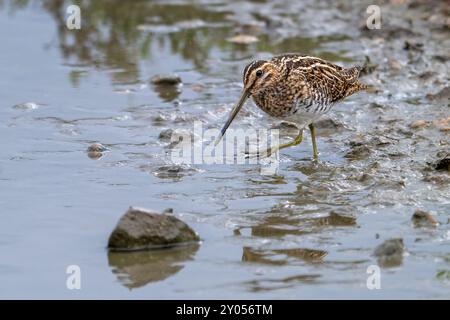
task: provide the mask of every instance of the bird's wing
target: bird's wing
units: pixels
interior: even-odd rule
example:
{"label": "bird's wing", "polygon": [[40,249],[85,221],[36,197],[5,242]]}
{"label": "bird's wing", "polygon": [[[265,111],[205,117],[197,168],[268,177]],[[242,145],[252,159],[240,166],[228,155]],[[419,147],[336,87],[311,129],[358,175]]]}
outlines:
{"label": "bird's wing", "polygon": [[336,102],[346,97],[349,89],[351,87],[356,83],[359,76],[360,68],[356,67],[346,69],[318,58],[312,58],[299,60],[294,69],[291,70],[291,73],[296,74],[298,78],[303,78],[310,91],[313,95],[325,98],[330,102]]}
{"label": "bird's wing", "polygon": [[344,68],[316,57],[296,54],[283,54],[272,58],[273,62],[280,67],[281,74],[286,78],[304,88],[301,90],[318,99],[325,99],[330,103],[339,101],[343,99],[354,91],[358,91],[358,79],[361,69],[360,67]]}

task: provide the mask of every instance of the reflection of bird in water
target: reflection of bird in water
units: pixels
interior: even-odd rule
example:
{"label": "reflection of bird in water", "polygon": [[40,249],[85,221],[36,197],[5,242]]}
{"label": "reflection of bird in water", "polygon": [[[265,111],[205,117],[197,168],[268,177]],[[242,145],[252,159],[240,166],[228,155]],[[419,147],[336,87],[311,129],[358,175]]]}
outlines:
{"label": "reflection of bird in water", "polygon": [[298,136],[291,142],[273,147],[267,150],[267,155],[284,148],[300,144],[303,137],[303,129],[308,125],[311,132],[313,146],[314,158],[318,157],[314,123],[320,116],[328,112],[333,105],[356,92],[368,89],[368,86],[358,81],[361,67],[354,67],[346,69],[316,57],[304,56],[297,54],[286,54],[277,56],[269,60],[256,60],[245,67],[243,76],[244,88],[241,98],[230,114],[229,118],[221,131],[221,135],[216,141],[218,143],[235,117],[246,101],[251,96],[258,107],[271,116],[293,123],[299,130]]}

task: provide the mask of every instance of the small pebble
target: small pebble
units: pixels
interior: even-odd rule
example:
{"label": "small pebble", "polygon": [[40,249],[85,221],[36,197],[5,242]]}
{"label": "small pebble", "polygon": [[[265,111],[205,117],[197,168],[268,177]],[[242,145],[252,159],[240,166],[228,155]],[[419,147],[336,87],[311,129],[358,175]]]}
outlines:
{"label": "small pebble", "polygon": [[372,150],[366,145],[358,145],[354,147],[345,155],[345,158],[352,159],[356,159],[360,160],[368,158],[372,152]]}
{"label": "small pebble", "polygon": [[378,103],[373,102],[369,104],[370,109],[371,108],[378,109],[384,109],[385,107],[385,106]]}
{"label": "small pebble", "polygon": [[105,146],[100,143],[95,143],[91,145],[90,145],[87,150],[89,152],[103,152],[107,150],[107,148]]}
{"label": "small pebble", "polygon": [[426,95],[426,98],[430,100],[446,100],[450,99],[450,86],[444,88],[438,92],[434,94],[430,94],[432,93]]}
{"label": "small pebble", "polygon": [[348,215],[340,214],[334,211],[331,211],[328,216],[327,219],[328,224],[334,226],[351,226],[356,225],[356,218],[352,216]]}
{"label": "small pebble", "polygon": [[439,170],[450,171],[450,155],[447,156],[437,161],[434,165],[435,170]]}
{"label": "small pebble", "polygon": [[424,44],[422,43],[417,42],[405,41],[403,49],[406,50],[410,50],[423,51]]}
{"label": "small pebble", "polygon": [[242,35],[237,35],[233,37],[227,39],[227,41],[237,44],[249,44],[254,43],[259,41],[257,37],[251,35],[247,35],[241,34]]}
{"label": "small pebble", "polygon": [[204,91],[206,87],[202,84],[194,83],[196,84],[193,84],[189,87],[195,92],[200,92]]}
{"label": "small pebble", "polygon": [[167,208],[161,213],[164,214],[173,214],[174,212],[173,208]]}
{"label": "small pebble", "polygon": [[412,217],[412,221],[415,227],[432,226],[436,226],[439,224],[437,220],[428,212],[418,209],[414,212],[414,213]]}
{"label": "small pebble", "polygon": [[431,71],[426,71],[418,75],[418,78],[422,80],[428,80],[434,76],[435,74],[435,72]]}
{"label": "small pebble", "polygon": [[18,104],[13,106],[14,109],[29,110],[33,110],[38,109],[39,105],[33,102],[26,102],[28,103],[24,103]]}
{"label": "small pebble", "polygon": [[158,139],[164,141],[170,141],[171,138],[174,131],[173,129],[166,129],[162,131],[161,131],[159,135]]}
{"label": "small pebble", "polygon": [[88,157],[94,160],[96,160],[102,157],[104,151],[108,150],[105,146],[100,143],[95,143],[91,145],[90,145],[87,150]]}
{"label": "small pebble", "polygon": [[391,69],[395,70],[399,70],[402,69],[403,66],[402,65],[399,61],[394,59],[390,59],[389,61],[389,65]]}
{"label": "small pebble", "polygon": [[399,238],[395,238],[397,239],[391,239],[384,241],[381,245],[377,246],[374,252],[375,256],[379,257],[384,256],[389,256],[403,254],[404,248],[404,246],[403,239]]}
{"label": "small pebble", "polygon": [[374,254],[378,259],[378,264],[382,267],[393,267],[397,266],[401,264],[403,259],[404,247],[403,239],[398,238],[396,239],[390,239],[383,242],[383,243],[376,247]]}
{"label": "small pebble", "polygon": [[433,125],[442,131],[450,131],[450,117],[449,117],[438,120],[434,121],[433,120]]}
{"label": "small pebble", "polygon": [[430,122],[425,120],[417,120],[410,124],[410,128],[415,129],[421,129],[430,125]]}
{"label": "small pebble", "polygon": [[165,165],[158,168],[154,171],[155,176],[159,178],[164,178],[179,179],[187,175],[191,175],[195,170],[192,169],[184,166],[174,164],[172,165]]}
{"label": "small pebble", "polygon": [[155,76],[151,78],[151,82],[155,85],[177,85],[181,83],[182,82],[181,78],[177,75],[155,75]]}

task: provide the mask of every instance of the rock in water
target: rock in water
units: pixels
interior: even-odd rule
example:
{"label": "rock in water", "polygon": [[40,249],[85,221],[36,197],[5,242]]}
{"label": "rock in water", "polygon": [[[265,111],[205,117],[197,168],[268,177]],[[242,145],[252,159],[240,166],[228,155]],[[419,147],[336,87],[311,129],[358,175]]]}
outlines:
{"label": "rock in water", "polygon": [[39,105],[37,103],[31,102],[26,102],[28,103],[24,103],[18,104],[13,106],[14,109],[29,110],[34,110],[39,108]]}
{"label": "rock in water", "polygon": [[440,224],[438,222],[431,214],[431,213],[418,209],[414,212],[414,213],[412,217],[412,221],[415,227],[434,227]]}
{"label": "rock in water", "polygon": [[394,267],[400,265],[402,262],[405,248],[404,246],[403,239],[398,238],[396,239],[390,239],[385,241],[381,244],[375,249],[374,254],[378,259],[378,264],[383,267]]}
{"label": "rock in water", "polygon": [[131,207],[122,217],[119,221],[115,229],[109,238],[108,247],[113,250],[140,250],[165,247],[171,247],[177,245],[192,243],[196,243],[200,240],[198,234],[185,223],[177,218],[171,215],[160,214],[143,209]]}
{"label": "rock in water", "polygon": [[103,152],[109,150],[105,146],[100,143],[95,143],[91,145],[90,145],[87,150],[88,154],[88,157],[94,160],[96,160],[102,157],[103,156]]}
{"label": "rock in water", "polygon": [[95,143],[91,145],[90,145],[87,150],[89,152],[103,152],[107,150],[108,150],[105,146],[100,143]]}
{"label": "rock in water", "polygon": [[433,164],[436,171],[437,170],[443,170],[450,171],[450,155],[447,155],[447,156],[441,159],[440,159]]}
{"label": "rock in water", "polygon": [[372,152],[371,148],[369,146],[365,145],[357,145],[353,147],[352,148],[344,157],[352,160],[363,160],[368,158]]}
{"label": "rock in water", "polygon": [[151,82],[155,85],[177,85],[181,83],[182,83],[182,81],[180,77],[178,75],[174,74],[166,74],[162,75],[156,75],[151,78]]}
{"label": "rock in water", "polygon": [[171,139],[171,137],[174,131],[173,129],[167,129],[162,131],[161,131],[158,138],[163,141],[170,141]]}

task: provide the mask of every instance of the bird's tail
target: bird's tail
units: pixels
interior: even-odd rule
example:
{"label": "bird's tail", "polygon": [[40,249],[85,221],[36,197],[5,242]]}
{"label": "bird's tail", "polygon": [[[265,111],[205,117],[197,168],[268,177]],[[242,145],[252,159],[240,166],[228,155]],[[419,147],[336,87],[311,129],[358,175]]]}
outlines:
{"label": "bird's tail", "polygon": [[362,71],[363,67],[359,66],[355,66],[341,71],[342,75],[346,78],[347,82],[350,84],[346,92],[346,96],[349,96],[359,91],[365,91],[369,93],[376,93],[380,91],[380,90],[375,87],[371,85],[366,84],[359,81],[360,72]]}
{"label": "bird's tail", "polygon": [[354,92],[359,91],[365,91],[369,93],[376,93],[380,92],[380,90],[374,86],[359,82],[358,80],[355,85],[357,86],[357,90]]}
{"label": "bird's tail", "polygon": [[[369,93],[377,93],[381,91],[381,90],[372,85],[370,85],[363,83],[359,82],[359,80],[357,80],[356,82],[357,90],[355,91],[365,91]],[[358,79],[365,66],[355,66],[357,67],[353,67],[358,70]]]}
{"label": "bird's tail", "polygon": [[347,97],[357,92],[361,91],[365,91],[369,93],[376,93],[380,91],[380,90],[375,87],[371,85],[368,85],[359,81],[357,81],[350,86],[349,86],[346,92],[346,95]]}

